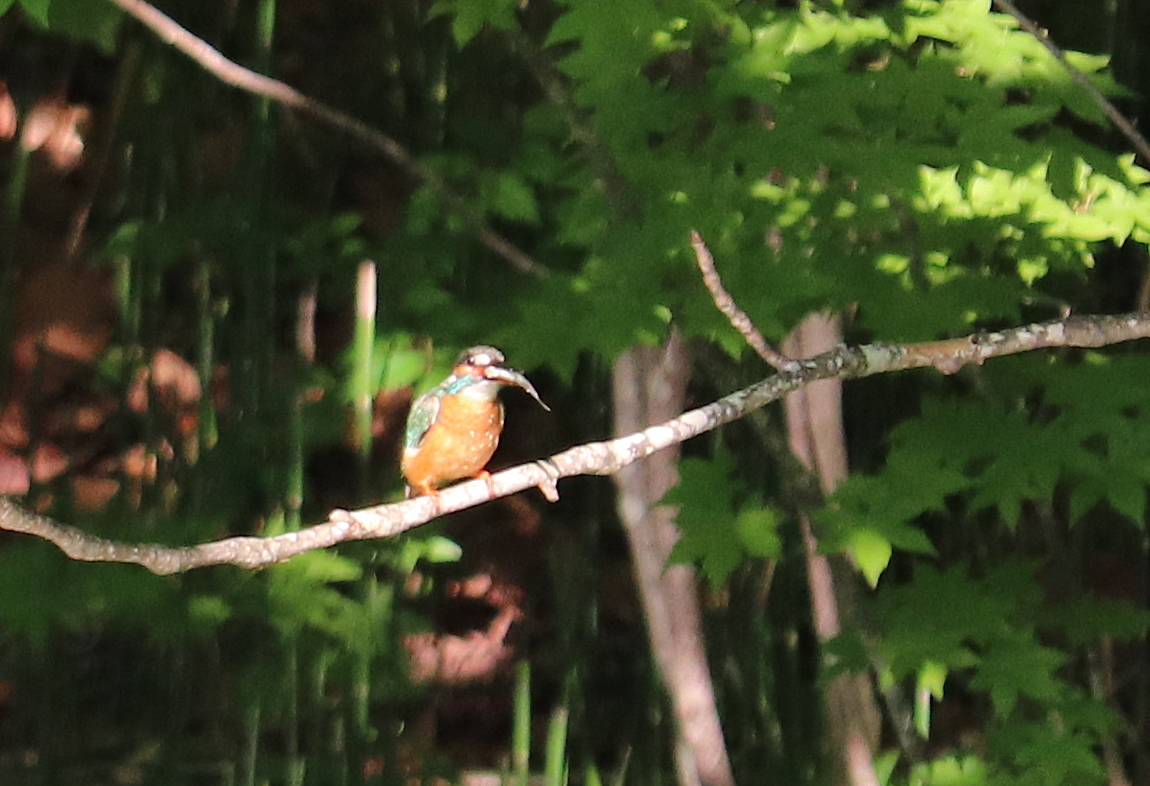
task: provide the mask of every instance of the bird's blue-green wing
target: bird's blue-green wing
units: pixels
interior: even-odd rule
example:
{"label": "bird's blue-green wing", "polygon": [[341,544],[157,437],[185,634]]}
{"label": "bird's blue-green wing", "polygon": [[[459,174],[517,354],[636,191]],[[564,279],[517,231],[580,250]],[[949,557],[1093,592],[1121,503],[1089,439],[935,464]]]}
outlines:
{"label": "bird's blue-green wing", "polygon": [[439,411],[440,399],[436,388],[416,398],[407,419],[404,438],[404,447],[409,450],[418,449]]}

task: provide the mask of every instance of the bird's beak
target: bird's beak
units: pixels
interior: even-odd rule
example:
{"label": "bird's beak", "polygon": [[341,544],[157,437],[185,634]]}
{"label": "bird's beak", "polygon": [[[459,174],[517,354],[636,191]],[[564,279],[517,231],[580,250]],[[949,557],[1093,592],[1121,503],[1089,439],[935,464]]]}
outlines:
{"label": "bird's beak", "polygon": [[520,372],[505,367],[492,365],[483,367],[482,371],[484,378],[505,384],[517,386],[525,391],[531,396],[547,411],[551,411],[549,407],[543,402],[531,382]]}

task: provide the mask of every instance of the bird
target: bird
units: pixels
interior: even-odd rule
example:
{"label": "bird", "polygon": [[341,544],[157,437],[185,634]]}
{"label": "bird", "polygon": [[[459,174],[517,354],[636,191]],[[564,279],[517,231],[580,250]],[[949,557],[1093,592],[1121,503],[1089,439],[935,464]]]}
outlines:
{"label": "bird", "polygon": [[506,386],[516,386],[527,392],[546,410],[551,410],[541,399],[531,382],[521,373],[503,365],[506,357],[494,346],[480,345],[465,350],[455,362],[452,372],[443,382],[421,395],[414,401],[407,419],[401,461],[401,471],[408,485],[406,494],[409,498],[418,495],[437,496],[438,488],[453,481],[468,478],[491,477],[484,469],[497,447],[504,423],[504,409],[498,398],[499,391]]}

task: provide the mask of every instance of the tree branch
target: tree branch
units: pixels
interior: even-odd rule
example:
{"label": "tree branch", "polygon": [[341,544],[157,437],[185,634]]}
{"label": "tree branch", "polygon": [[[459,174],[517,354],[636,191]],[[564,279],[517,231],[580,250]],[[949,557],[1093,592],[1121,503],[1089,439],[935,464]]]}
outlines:
{"label": "tree branch", "polygon": [[723,285],[712,255],[700,233],[692,229],[690,240],[703,281],[719,311],[725,315],[733,327],[742,335],[745,340],[767,364],[781,371],[791,370],[797,364],[773,348],[754,324],[750,317],[741,309]]}
{"label": "tree branch", "polygon": [[932,366],[949,375],[967,364],[981,364],[987,359],[1050,347],[1099,347],[1150,336],[1150,311],[1110,316],[1084,316],[936,342],[905,345],[875,344],[838,348],[812,358],[798,361],[796,370],[778,373],[711,403],[649,428],[615,439],[576,446],[551,457],[504,470],[486,479],[461,483],[441,491],[437,498],[423,497],[354,511],[334,510],[327,522],[298,531],[267,537],[238,537],[187,547],[118,543],[89,535],[80,530],[25,511],[8,499],[0,498],[0,529],[36,535],[51,541],[76,560],[136,563],[162,575],[209,565],[230,564],[256,569],[310,550],[327,547],[344,541],[394,536],[439,516],[537,486],[550,499],[557,499],[557,480],[583,474],[610,475],[642,458],[737,419],[819,379],[851,379],[908,369]]}
{"label": "tree branch", "polygon": [[149,28],[162,40],[186,55],[224,83],[253,94],[259,95],[324,122],[367,144],[399,166],[410,175],[420,181],[456,215],[479,242],[523,272],[539,277],[546,276],[548,270],[488,226],[480,214],[462,197],[457,194],[432,170],[421,163],[396,140],[350,115],[309,97],[289,85],[246,68],[228,59],[205,41],[197,37],[144,0],[108,0]]}
{"label": "tree branch", "polygon": [[1020,26],[1036,38],[1059,62],[1074,81],[1086,91],[1111,122],[1127,139],[1137,152],[1144,164],[1150,164],[1150,145],[1134,126],[1102,93],[1086,74],[1069,62],[1065,52],[1049,37],[1048,33],[1023,14],[1010,0],[992,0],[994,6],[1002,12],[1012,16]]}

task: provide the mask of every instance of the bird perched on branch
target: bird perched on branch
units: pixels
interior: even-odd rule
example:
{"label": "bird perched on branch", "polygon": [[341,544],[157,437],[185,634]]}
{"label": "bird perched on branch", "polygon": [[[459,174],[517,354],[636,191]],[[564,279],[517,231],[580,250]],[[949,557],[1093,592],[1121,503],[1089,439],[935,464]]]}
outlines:
{"label": "bird perched on branch", "polygon": [[407,497],[419,494],[435,496],[438,487],[456,480],[486,476],[485,467],[496,449],[504,423],[504,411],[497,394],[504,386],[516,386],[524,390],[549,411],[532,384],[523,374],[502,365],[505,359],[503,353],[491,346],[481,345],[465,350],[456,362],[451,375],[440,384],[418,397],[413,404],[406,424],[401,470],[408,484]]}

